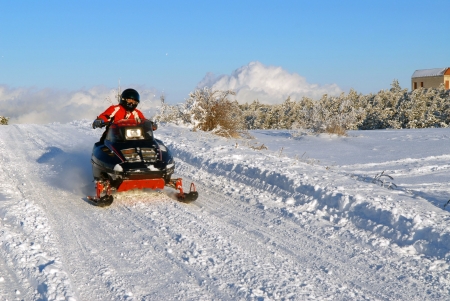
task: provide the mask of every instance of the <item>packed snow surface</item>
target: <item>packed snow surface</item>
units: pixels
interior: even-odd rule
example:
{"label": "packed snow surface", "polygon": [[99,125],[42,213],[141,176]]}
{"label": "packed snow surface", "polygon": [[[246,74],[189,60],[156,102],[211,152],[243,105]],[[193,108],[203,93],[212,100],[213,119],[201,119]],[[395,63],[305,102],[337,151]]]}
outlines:
{"label": "packed snow surface", "polygon": [[450,213],[445,205],[449,199],[450,129],[351,131],[344,137],[326,135],[297,137],[288,131],[252,131],[247,139],[227,139],[171,125],[162,125],[154,134],[170,148],[176,160],[176,175],[183,178],[185,189],[194,181],[200,196],[196,202],[189,204],[180,203],[172,198],[174,191],[132,191],[115,195],[115,202],[108,208],[94,207],[85,197],[94,193],[89,152],[103,131],[92,129],[89,121],[75,121],[68,124],[31,125],[27,124],[0,126],[0,300],[449,300]]}

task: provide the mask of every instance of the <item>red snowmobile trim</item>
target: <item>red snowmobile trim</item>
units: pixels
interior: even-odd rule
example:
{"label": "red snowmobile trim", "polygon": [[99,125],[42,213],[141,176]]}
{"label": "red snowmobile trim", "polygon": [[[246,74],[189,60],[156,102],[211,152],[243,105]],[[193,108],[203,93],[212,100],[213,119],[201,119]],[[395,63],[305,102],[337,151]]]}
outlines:
{"label": "red snowmobile trim", "polygon": [[101,194],[105,191],[106,196],[111,194],[111,188],[109,184],[109,181],[104,182],[98,181],[96,183],[96,192],[97,198],[100,198]]}
{"label": "red snowmobile trim", "polygon": [[[133,189],[142,189],[147,188],[155,190],[156,189],[162,189],[166,186],[174,188],[180,192],[176,194],[177,199],[181,202],[188,203],[195,201],[198,197],[198,193],[196,190],[194,183],[191,183],[189,193],[184,193],[182,185],[182,178],[172,179],[167,183],[161,177],[156,179],[130,180],[124,180],[114,191],[120,192],[127,191]],[[97,206],[106,207],[112,204],[113,200],[112,191],[114,188],[111,187],[110,183],[107,179],[106,181],[96,181],[96,192],[97,196],[95,197],[88,196],[87,198]]]}
{"label": "red snowmobile trim", "polygon": [[146,188],[154,190],[157,189],[163,189],[165,185],[165,181],[161,178],[156,178],[158,179],[152,179],[130,180],[123,180],[122,182],[117,189],[117,192],[121,192],[130,190],[135,189],[142,189]]}
{"label": "red snowmobile trim", "polygon": [[101,193],[102,193],[104,188],[103,183],[99,182],[97,182],[96,185],[96,196],[99,197]]}
{"label": "red snowmobile trim", "polygon": [[176,189],[180,191],[179,195],[184,195],[183,189],[182,186],[182,180],[183,179],[179,178],[177,180],[176,178],[175,187]]}

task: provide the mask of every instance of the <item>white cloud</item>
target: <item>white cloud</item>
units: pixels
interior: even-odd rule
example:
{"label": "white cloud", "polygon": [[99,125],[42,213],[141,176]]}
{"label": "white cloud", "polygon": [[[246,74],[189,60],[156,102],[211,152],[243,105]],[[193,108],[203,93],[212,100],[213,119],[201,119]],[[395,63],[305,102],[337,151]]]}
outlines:
{"label": "white cloud", "polygon": [[[97,86],[87,90],[69,91],[51,89],[19,88],[12,88],[5,85],[0,85],[0,115],[10,118],[9,124],[18,123],[30,123],[43,124],[53,122],[58,122],[65,123],[73,120],[88,119],[93,120],[109,106],[117,103],[116,95],[118,90],[107,88],[103,86]],[[149,111],[160,105],[160,100],[156,96],[156,90],[148,89],[141,87],[133,87],[139,92],[141,101],[138,108],[142,111],[147,118],[151,118],[153,113]]]}
{"label": "white cloud", "polygon": [[289,96],[294,100],[299,100],[304,96],[315,99],[319,99],[325,94],[336,96],[343,92],[336,84],[321,85],[308,83],[305,78],[295,73],[289,73],[281,67],[270,66],[266,66],[261,63],[256,61],[251,63],[236,70],[230,75],[224,75],[216,76],[209,72],[197,86],[197,88],[202,88],[206,86],[220,90],[234,90],[236,93],[236,98],[240,103],[251,102],[257,99],[262,103],[271,104],[275,104],[282,103]]}

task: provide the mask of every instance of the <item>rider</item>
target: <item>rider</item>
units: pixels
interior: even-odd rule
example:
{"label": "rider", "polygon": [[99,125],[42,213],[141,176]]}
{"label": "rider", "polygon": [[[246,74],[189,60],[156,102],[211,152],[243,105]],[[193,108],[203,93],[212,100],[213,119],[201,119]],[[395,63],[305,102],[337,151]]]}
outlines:
{"label": "rider", "polygon": [[[105,126],[105,123],[114,121],[115,120],[129,119],[133,119],[138,122],[142,121],[146,119],[141,111],[136,108],[140,101],[140,97],[138,92],[133,89],[127,89],[122,92],[119,104],[111,106],[102,113],[97,118],[92,125],[94,129],[96,128]],[[106,134],[106,130],[105,132],[100,140],[100,141],[104,141]],[[153,130],[157,130],[157,125],[153,122]]]}
{"label": "rider", "polygon": [[106,122],[110,122],[114,120],[130,119],[134,119],[139,122],[141,120],[145,120],[145,118],[141,111],[136,108],[140,101],[140,97],[138,92],[133,89],[127,89],[122,92],[119,104],[111,106],[102,113],[97,118],[93,123],[93,128],[102,127],[104,126]]}

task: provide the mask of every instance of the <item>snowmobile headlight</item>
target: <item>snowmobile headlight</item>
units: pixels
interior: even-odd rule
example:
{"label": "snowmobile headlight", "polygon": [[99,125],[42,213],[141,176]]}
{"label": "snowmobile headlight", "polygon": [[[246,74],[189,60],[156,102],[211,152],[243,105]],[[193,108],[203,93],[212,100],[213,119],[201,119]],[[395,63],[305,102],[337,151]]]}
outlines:
{"label": "snowmobile headlight", "polygon": [[121,152],[127,161],[132,162],[141,161],[139,154],[137,153],[135,148],[130,148],[128,149],[122,149]]}
{"label": "snowmobile headlight", "polygon": [[142,134],[142,129],[140,128],[128,128],[127,130],[126,128],[125,135],[127,140],[138,139],[144,139],[143,135]]}

